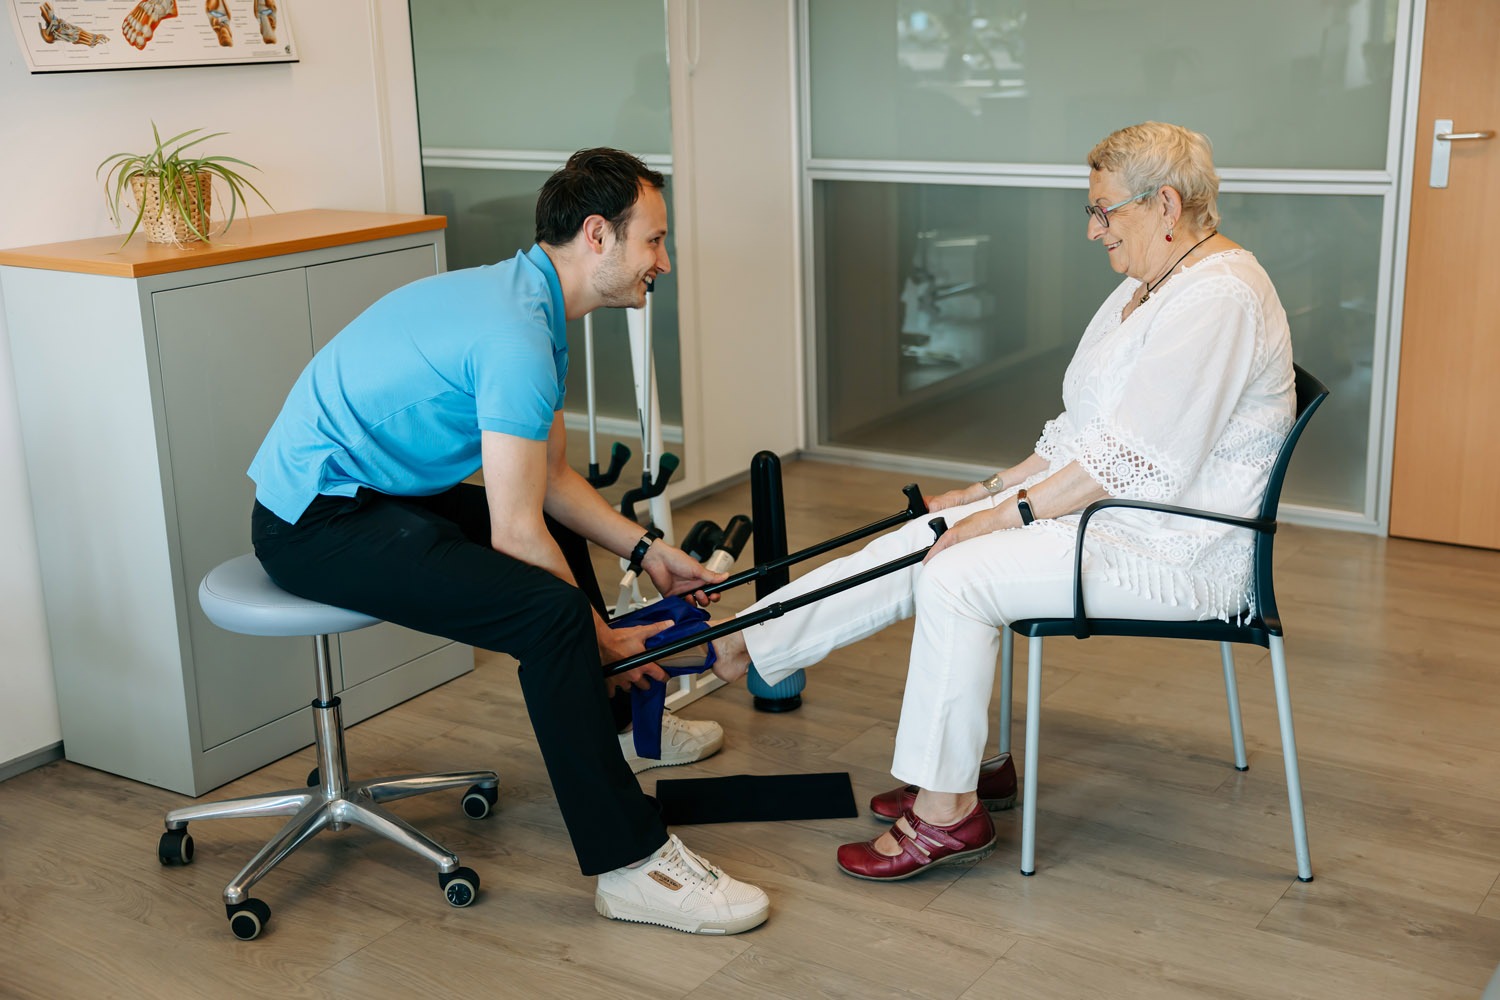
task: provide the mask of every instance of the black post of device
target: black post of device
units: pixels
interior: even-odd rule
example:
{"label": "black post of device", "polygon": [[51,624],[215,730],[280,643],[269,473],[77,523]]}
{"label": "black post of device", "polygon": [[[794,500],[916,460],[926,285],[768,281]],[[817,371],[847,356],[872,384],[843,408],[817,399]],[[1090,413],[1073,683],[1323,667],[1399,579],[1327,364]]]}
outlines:
{"label": "black post of device", "polygon": [[[761,451],[753,457],[750,468],[750,478],[753,531],[753,556],[756,564],[761,565],[783,559],[788,555],[785,506],[779,456],[770,451]],[[806,682],[805,671],[800,669],[775,685],[767,684],[752,665],[747,677],[747,686],[753,697],[753,707],[759,711],[776,713],[791,711],[800,707]],[[757,600],[762,599],[790,582],[789,569],[784,566],[763,575],[755,581]]]}

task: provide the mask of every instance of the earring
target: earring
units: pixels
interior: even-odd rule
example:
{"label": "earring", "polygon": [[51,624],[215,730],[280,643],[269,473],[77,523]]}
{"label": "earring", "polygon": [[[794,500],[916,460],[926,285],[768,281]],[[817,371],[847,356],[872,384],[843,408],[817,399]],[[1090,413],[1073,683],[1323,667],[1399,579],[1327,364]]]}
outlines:
{"label": "earring", "polygon": [[1170,229],[1165,235],[1165,241],[1169,243],[1172,242],[1173,238]]}

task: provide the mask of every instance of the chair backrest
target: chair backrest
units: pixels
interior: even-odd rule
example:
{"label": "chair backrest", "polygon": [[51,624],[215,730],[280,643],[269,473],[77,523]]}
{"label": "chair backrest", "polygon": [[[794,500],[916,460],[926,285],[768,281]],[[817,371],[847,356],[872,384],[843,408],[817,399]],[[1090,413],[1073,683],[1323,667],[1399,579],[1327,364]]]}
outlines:
{"label": "chair backrest", "polygon": [[[1287,435],[1271,468],[1259,517],[1274,521],[1277,515],[1281,491],[1294,448],[1313,414],[1330,392],[1321,381],[1294,363],[1296,419]],[[1257,532],[1255,544],[1255,585],[1258,616],[1274,634],[1280,634],[1280,623],[1275,601],[1272,570],[1274,533]]]}

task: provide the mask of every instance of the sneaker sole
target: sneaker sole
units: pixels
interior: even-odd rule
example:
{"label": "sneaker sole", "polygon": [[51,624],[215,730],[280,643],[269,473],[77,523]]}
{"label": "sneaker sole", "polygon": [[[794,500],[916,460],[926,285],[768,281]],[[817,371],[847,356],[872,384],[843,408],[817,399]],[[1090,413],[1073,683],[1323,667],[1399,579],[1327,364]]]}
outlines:
{"label": "sneaker sole", "polygon": [[649,758],[635,757],[628,758],[628,762],[634,775],[653,768],[679,766],[698,762],[708,758],[722,749],[724,741],[722,733],[717,741],[712,743],[692,758],[674,759],[665,758],[653,760]]}
{"label": "sneaker sole", "polygon": [[[991,812],[1005,811],[1014,807],[1018,799],[1018,793],[1002,798],[986,798],[980,800],[987,810]],[[885,822],[894,822],[897,816],[890,816],[871,810],[872,815]]]}
{"label": "sneaker sole", "polygon": [[745,916],[724,921],[696,920],[634,905],[601,892],[596,892],[596,913],[610,919],[660,926],[686,933],[710,935],[732,935],[753,929],[766,921],[769,914],[769,908]]}
{"label": "sneaker sole", "polygon": [[996,839],[992,838],[990,842],[982,847],[952,855],[902,875],[886,877],[879,877],[860,874],[838,865],[841,871],[850,876],[864,880],[884,882],[902,881],[944,866],[977,862],[986,858],[995,851]]}

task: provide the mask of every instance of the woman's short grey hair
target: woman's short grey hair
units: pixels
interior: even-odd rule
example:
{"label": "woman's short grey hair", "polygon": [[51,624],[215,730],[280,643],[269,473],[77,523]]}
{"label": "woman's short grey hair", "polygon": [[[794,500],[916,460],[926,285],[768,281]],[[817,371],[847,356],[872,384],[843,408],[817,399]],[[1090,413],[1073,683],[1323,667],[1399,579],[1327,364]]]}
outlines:
{"label": "woman's short grey hair", "polygon": [[1087,163],[1092,170],[1116,172],[1132,194],[1165,185],[1173,187],[1181,196],[1184,216],[1190,224],[1205,232],[1217,229],[1220,219],[1216,204],[1219,180],[1213,165],[1211,141],[1201,133],[1176,125],[1151,121],[1117,130],[1098,143],[1088,154]]}

